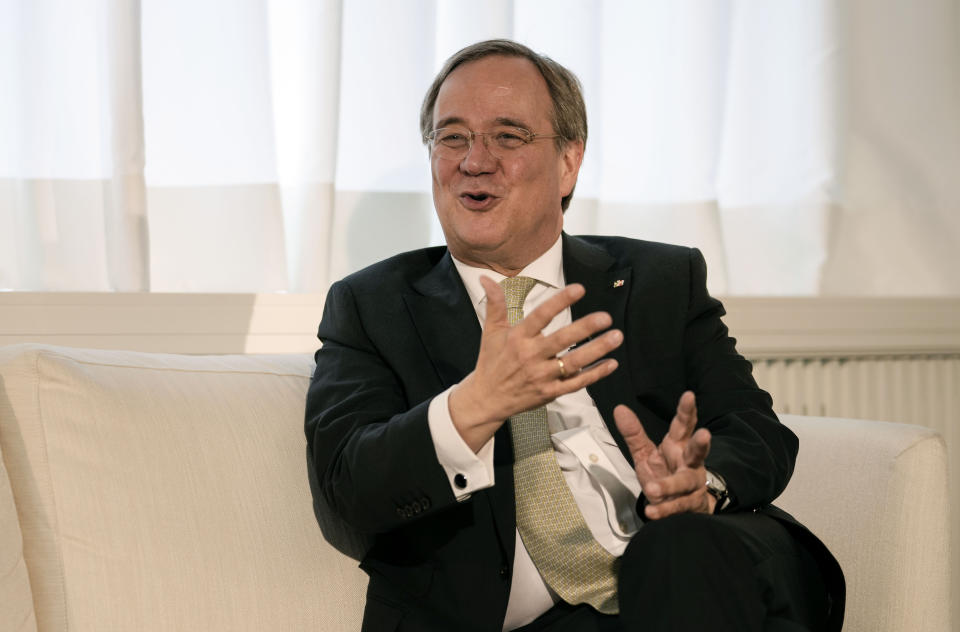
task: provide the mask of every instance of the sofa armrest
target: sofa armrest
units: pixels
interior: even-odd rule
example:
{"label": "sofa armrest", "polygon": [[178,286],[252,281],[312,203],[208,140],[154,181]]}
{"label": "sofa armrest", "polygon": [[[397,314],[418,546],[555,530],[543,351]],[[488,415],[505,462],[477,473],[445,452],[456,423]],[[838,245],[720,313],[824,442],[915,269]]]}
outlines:
{"label": "sofa armrest", "polygon": [[920,426],[861,420],[784,415],[780,417],[800,438],[800,451],[793,479],[776,503],[810,527],[836,556],[846,576],[847,590],[845,631],[949,631],[950,621],[949,548],[949,512],[945,442],[935,431]]}

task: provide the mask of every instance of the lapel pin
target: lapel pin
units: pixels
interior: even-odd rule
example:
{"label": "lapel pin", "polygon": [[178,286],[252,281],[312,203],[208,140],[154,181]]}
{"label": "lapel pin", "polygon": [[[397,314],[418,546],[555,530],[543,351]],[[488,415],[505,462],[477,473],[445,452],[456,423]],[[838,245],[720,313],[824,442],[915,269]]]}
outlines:
{"label": "lapel pin", "polygon": [[620,279],[619,279],[613,282],[613,288],[618,288],[623,286],[624,284],[624,280]]}

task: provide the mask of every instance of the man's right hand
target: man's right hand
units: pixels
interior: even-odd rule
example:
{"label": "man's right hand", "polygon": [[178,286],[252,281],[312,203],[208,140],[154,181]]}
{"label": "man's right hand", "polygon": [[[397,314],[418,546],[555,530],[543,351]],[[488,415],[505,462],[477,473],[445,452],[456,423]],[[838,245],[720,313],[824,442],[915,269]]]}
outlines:
{"label": "man's right hand", "polygon": [[613,321],[607,312],[596,312],[583,317],[547,336],[541,333],[553,318],[581,298],[586,292],[581,284],[568,285],[531,312],[517,325],[509,326],[503,289],[489,277],[481,277],[487,300],[487,311],[476,368],[450,392],[448,403],[453,424],[469,447],[476,452],[491,439],[499,427],[512,415],[544,405],[561,395],[576,391],[605,377],[617,368],[616,360],[602,358],[622,343],[624,335],[618,330],[610,330],[562,356],[563,375],[557,355],[575,344],[609,327]]}

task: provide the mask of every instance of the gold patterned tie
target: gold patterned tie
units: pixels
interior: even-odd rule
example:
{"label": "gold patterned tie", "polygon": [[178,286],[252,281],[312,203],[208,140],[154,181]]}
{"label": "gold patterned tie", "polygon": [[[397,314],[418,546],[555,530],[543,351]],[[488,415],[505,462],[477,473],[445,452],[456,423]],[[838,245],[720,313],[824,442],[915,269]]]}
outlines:
{"label": "gold patterned tie", "polygon": [[[571,604],[586,603],[603,613],[615,615],[618,611],[616,580],[619,560],[603,548],[593,537],[558,466],[551,441],[546,408],[542,406],[513,416],[509,420],[515,460],[514,469],[517,527],[528,553],[547,584],[566,602]],[[508,321],[512,326],[523,320],[523,304],[527,295],[536,284],[534,279],[526,277],[505,278],[501,283],[505,293]]]}

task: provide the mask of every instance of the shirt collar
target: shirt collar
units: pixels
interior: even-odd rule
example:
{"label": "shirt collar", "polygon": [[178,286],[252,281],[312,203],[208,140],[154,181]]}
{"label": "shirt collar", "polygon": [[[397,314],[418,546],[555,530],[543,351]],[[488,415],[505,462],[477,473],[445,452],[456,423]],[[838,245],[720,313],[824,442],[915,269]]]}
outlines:
{"label": "shirt collar", "polygon": [[[541,284],[554,288],[561,288],[565,285],[563,270],[562,247],[562,238],[558,236],[554,244],[539,257],[522,269],[518,276],[523,276],[533,278]],[[480,282],[480,276],[486,276],[498,283],[503,280],[505,276],[487,268],[474,267],[460,261],[456,257],[452,257],[455,266],[465,286],[472,303],[475,308],[486,300],[485,292]]]}

